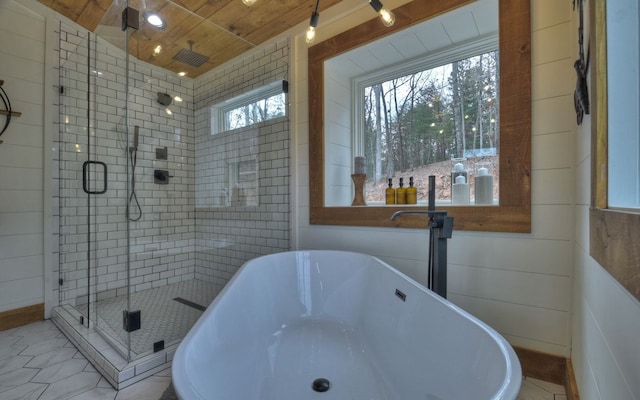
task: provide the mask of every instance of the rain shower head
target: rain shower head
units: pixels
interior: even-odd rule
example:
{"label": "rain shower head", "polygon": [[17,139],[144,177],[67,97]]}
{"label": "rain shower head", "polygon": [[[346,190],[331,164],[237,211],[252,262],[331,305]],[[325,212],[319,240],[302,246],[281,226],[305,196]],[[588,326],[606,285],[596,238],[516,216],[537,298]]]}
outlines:
{"label": "rain shower head", "polygon": [[157,95],[158,96],[157,99],[158,103],[164,106],[169,106],[172,102],[172,98],[169,94],[160,92],[158,92]]}
{"label": "rain shower head", "polygon": [[209,57],[193,51],[192,49],[195,42],[193,41],[188,41],[189,49],[184,48],[174,55],[173,59],[186,64],[197,68],[209,60]]}

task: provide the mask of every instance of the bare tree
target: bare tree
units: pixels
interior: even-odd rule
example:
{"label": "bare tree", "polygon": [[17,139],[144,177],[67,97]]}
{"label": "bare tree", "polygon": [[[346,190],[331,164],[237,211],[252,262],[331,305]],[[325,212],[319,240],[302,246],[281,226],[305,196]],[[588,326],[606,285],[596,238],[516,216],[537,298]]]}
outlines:
{"label": "bare tree", "polygon": [[462,157],[466,146],[464,123],[464,113],[463,96],[461,96],[461,91],[459,79],[459,64],[457,61],[452,63],[452,75],[451,73],[452,81],[453,105],[453,112],[455,135],[457,144],[456,157]]}
{"label": "bare tree", "polygon": [[[376,169],[375,173],[376,181],[382,178],[382,154],[383,150],[382,129],[382,114],[381,110],[383,101],[382,96],[382,84],[377,84],[373,86],[375,111],[376,153],[375,157],[376,159]],[[393,171],[393,157],[388,155],[387,160],[387,171]],[[385,119],[386,117],[386,111],[385,113]]]}
{"label": "bare tree", "polygon": [[476,100],[477,104],[476,123],[476,128],[473,133],[473,150],[475,151],[477,148],[476,140],[479,135],[479,147],[482,148],[483,146],[483,141],[482,137],[483,133],[483,109],[484,99],[483,92],[484,88],[483,81],[484,76],[483,71],[483,55],[479,55],[479,64],[476,68]]}

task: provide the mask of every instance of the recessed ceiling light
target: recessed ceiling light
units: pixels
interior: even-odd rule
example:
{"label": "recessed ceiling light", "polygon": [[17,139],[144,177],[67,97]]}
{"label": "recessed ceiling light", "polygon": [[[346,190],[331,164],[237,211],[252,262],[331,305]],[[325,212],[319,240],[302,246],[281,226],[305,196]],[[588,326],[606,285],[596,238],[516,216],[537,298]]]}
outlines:
{"label": "recessed ceiling light", "polygon": [[148,13],[145,13],[145,18],[149,24],[150,24],[155,27],[163,29],[166,25],[165,21],[157,14],[155,13],[146,12]]}
{"label": "recessed ceiling light", "polygon": [[183,77],[187,75],[187,73],[183,71],[184,72],[179,72],[177,75],[181,77]]}

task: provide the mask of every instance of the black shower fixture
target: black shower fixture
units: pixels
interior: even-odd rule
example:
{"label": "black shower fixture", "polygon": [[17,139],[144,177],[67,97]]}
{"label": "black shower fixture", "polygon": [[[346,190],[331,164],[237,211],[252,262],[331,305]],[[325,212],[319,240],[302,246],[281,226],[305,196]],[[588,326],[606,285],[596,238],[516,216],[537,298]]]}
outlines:
{"label": "black shower fixture", "polygon": [[174,176],[170,175],[169,176],[169,171],[156,169],[155,171],[154,169],[154,183],[161,185],[165,185],[169,183],[169,178],[171,178]]}
{"label": "black shower fixture", "polygon": [[160,92],[158,92],[157,95],[158,96],[157,99],[158,103],[164,106],[169,106],[172,102],[172,98],[169,94]]}

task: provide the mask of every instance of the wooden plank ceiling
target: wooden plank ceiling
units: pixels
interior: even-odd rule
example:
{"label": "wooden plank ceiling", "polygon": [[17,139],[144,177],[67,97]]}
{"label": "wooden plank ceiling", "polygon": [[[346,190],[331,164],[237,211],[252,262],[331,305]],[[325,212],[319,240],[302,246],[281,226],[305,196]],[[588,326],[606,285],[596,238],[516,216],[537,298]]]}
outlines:
{"label": "wooden plank ceiling", "polygon": [[[250,8],[240,0],[129,0],[129,6],[140,11],[140,29],[129,38],[130,53],[139,59],[177,73],[186,72],[188,76],[194,78],[210,70],[304,21],[308,21],[315,6],[315,0],[258,0]],[[121,13],[127,2],[121,0],[39,0],[40,2],[123,49],[126,37],[121,30]],[[183,48],[210,57],[203,65],[197,67],[172,59]],[[166,22],[165,29],[155,28],[142,19],[145,11],[159,13]],[[320,0],[319,12],[334,5],[341,0]],[[159,54],[153,53],[158,45],[162,49]]]}

